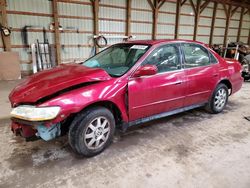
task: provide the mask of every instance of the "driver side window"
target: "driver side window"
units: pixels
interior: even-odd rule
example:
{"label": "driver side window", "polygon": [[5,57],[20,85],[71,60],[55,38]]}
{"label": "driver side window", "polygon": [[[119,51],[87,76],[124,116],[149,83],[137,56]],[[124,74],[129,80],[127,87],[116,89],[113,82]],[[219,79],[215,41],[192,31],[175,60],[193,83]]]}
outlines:
{"label": "driver side window", "polygon": [[162,46],[154,50],[147,58],[143,64],[145,65],[148,64],[157,66],[158,70],[158,73],[172,71],[176,70],[181,69],[181,66],[179,52],[178,46],[170,44],[172,45],[168,45]]}

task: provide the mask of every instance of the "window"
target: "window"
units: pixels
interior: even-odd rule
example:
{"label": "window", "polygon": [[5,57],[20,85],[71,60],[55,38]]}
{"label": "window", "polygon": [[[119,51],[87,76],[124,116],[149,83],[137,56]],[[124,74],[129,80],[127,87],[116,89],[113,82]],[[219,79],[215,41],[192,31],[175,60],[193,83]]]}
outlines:
{"label": "window", "polygon": [[210,61],[212,64],[216,64],[218,61],[210,51],[209,53],[210,57]]}
{"label": "window", "polygon": [[151,47],[148,45],[132,44],[128,44],[125,43],[121,44],[114,45],[106,49],[82,63],[82,65],[89,67],[96,68],[101,68],[105,70],[108,74],[114,77],[118,77],[124,74],[138,61],[140,57],[146,53],[146,51]]}
{"label": "window", "polygon": [[196,67],[209,65],[210,63],[209,55],[208,54],[207,49],[199,45],[193,44],[183,44],[182,46],[185,57],[185,68],[191,68]]}
{"label": "window", "polygon": [[143,64],[145,65],[146,64],[156,65],[159,73],[164,72],[172,71],[176,70],[181,69],[181,65],[179,55],[179,51],[177,46],[175,45],[165,45],[154,50],[147,58]]}

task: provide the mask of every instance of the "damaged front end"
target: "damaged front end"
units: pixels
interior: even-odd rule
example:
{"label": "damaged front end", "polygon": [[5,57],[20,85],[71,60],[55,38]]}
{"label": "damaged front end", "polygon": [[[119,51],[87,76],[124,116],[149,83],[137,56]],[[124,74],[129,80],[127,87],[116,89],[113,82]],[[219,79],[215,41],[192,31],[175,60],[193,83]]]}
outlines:
{"label": "damaged front end", "polygon": [[53,123],[50,121],[57,117],[60,111],[60,107],[39,107],[27,105],[20,105],[12,110],[11,114],[12,120],[11,130],[12,130],[14,134],[19,135],[23,137],[28,141],[33,140],[37,137],[37,138],[41,138],[46,141],[52,140],[53,139],[61,135],[61,123]]}
{"label": "damaged front end", "polygon": [[[9,99],[13,109],[11,113],[12,124],[11,129],[16,135],[20,135],[24,137],[28,140],[38,136],[39,137],[45,140],[50,140],[60,135],[61,135],[62,124],[71,114],[76,112],[81,109],[85,102],[89,100],[89,93],[94,92],[89,90],[83,91],[76,96],[73,91],[78,91],[100,82],[107,81],[111,79],[107,72],[99,68],[91,68],[78,64],[59,65],[55,68],[39,72],[29,77],[22,82],[10,92]],[[81,106],[75,107],[82,100]]]}
{"label": "damaged front end", "polygon": [[26,122],[14,119],[12,119],[11,128],[12,132],[17,136],[21,136],[25,138],[27,142],[28,141],[32,141],[36,140],[40,138],[46,141],[48,141],[60,136],[61,136],[61,123],[51,124],[53,125],[47,126],[45,125],[47,124],[40,122],[35,122],[37,123],[31,122]]}

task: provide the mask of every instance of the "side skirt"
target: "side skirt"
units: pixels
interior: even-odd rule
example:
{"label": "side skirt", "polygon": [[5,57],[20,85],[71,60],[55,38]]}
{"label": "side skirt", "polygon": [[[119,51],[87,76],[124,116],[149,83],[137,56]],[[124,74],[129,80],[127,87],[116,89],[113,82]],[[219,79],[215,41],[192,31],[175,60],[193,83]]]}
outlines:
{"label": "side skirt", "polygon": [[134,121],[132,121],[128,123],[123,124],[123,131],[125,131],[128,127],[136,125],[150,121],[165,117],[169,116],[183,112],[188,111],[192,109],[193,109],[204,106],[207,103],[203,103],[199,104],[193,105],[186,107],[185,107],[171,111],[165,112],[158,114],[148,117],[139,119]]}

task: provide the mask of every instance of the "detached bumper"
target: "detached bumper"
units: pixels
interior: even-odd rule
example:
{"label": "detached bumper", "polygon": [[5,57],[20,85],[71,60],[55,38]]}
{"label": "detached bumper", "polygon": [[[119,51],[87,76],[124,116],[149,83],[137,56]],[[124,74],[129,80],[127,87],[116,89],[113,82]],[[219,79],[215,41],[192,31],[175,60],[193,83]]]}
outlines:
{"label": "detached bumper", "polygon": [[35,137],[37,130],[35,130],[32,126],[28,125],[21,124],[14,122],[12,122],[11,125],[11,129],[13,133],[17,136],[21,136],[28,139],[29,138]]}
{"label": "detached bumper", "polygon": [[34,138],[39,138],[39,137],[46,141],[52,140],[53,139],[61,135],[61,125],[60,123],[54,124],[48,127],[46,126],[41,122],[28,122],[21,120],[14,119],[13,121],[12,119],[11,128],[12,132],[17,136],[21,136],[27,139],[25,140],[27,141],[34,140]]}

